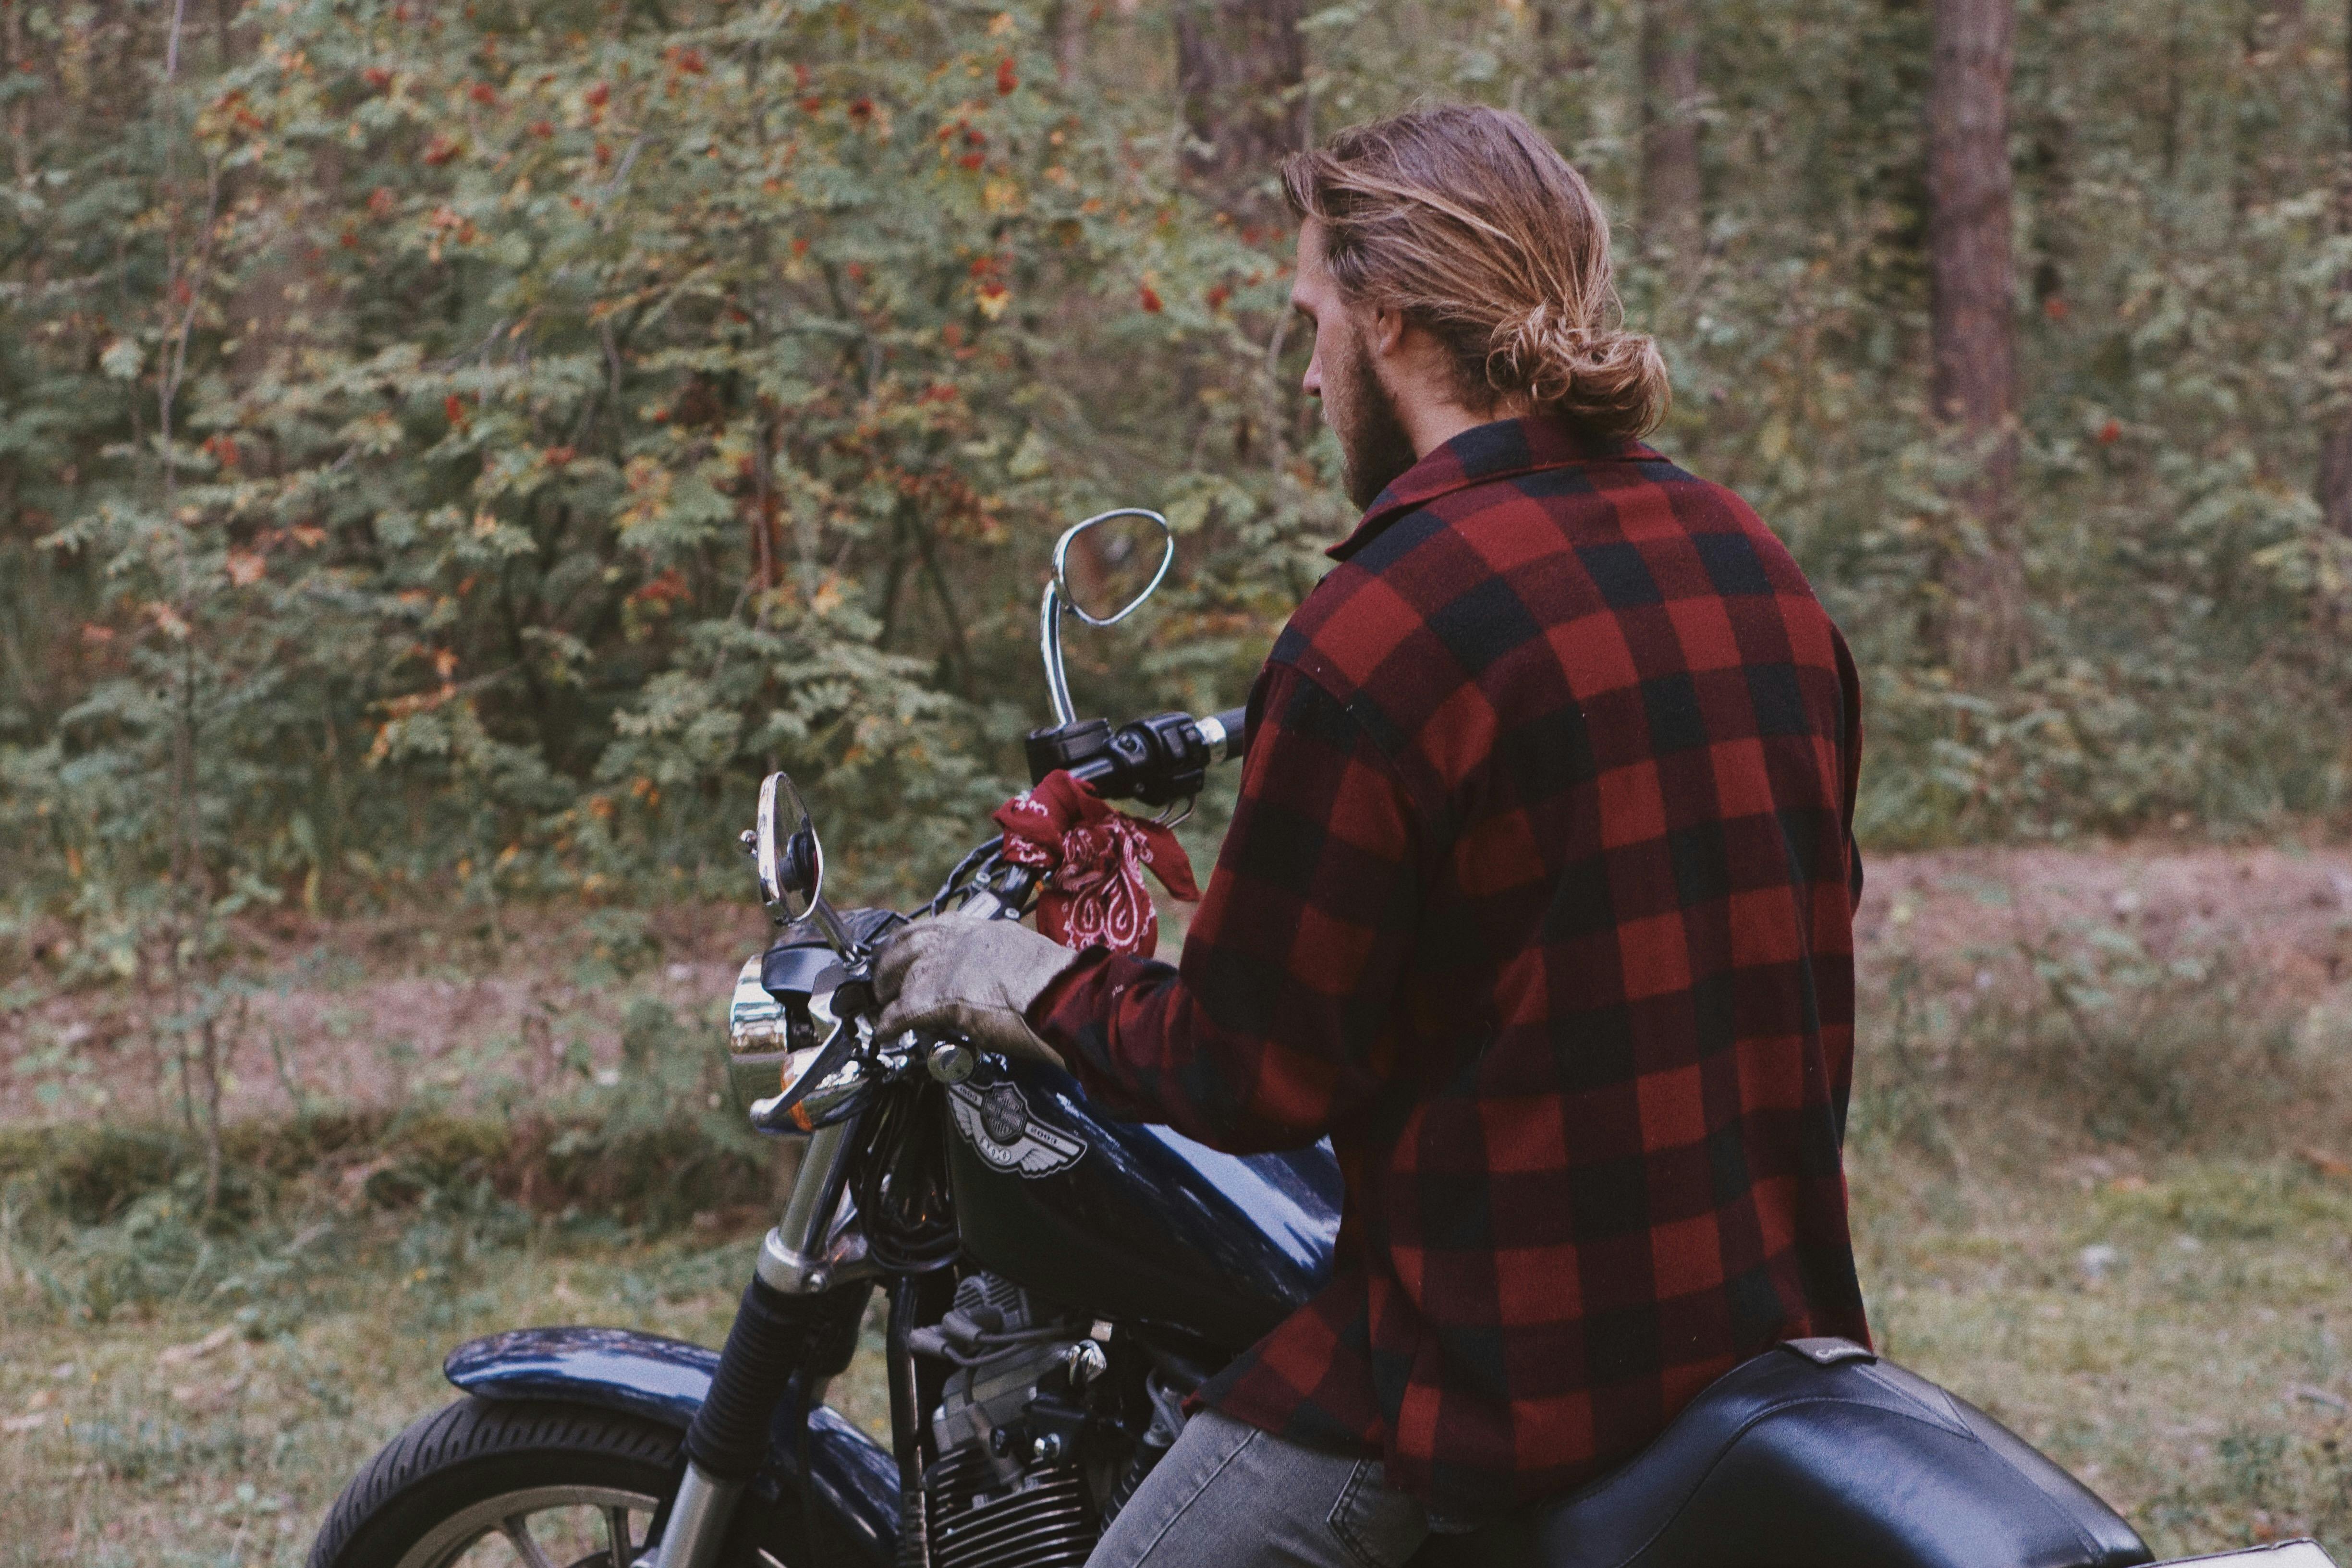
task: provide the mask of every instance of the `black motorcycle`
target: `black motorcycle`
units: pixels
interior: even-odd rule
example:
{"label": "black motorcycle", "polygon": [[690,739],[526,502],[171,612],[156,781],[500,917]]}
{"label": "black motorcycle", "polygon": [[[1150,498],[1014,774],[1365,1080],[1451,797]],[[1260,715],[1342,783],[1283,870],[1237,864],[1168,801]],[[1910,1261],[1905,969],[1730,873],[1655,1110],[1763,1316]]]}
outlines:
{"label": "black motorcycle", "polygon": [[[803,1142],[797,1174],[721,1352],[623,1329],[517,1330],[459,1346],[445,1370],[465,1396],[404,1431],[346,1486],[311,1549],[310,1568],[430,1568],[510,1555],[531,1568],[1076,1568],[1183,1427],[1185,1395],[1303,1303],[1328,1277],[1342,1188],[1329,1147],[1228,1156],[1160,1127],[1109,1119],[1059,1070],[981,1053],[961,1038],[876,1037],[869,958],[905,915],[828,904],[819,836],[788,778],[763,782],[755,826],[741,835],[781,937],[743,967],[730,1011],[730,1063],[761,1131]],[[1631,1464],[1530,1516],[1474,1535],[1433,1537],[1417,1563],[1538,1563],[1549,1568],[2109,1568],[2151,1560],[2132,1527],[2061,1468],[1966,1401],[1847,1341],[1804,1339],[1757,1355],[1706,1389]],[[1208,768],[1242,750],[1242,713],[1077,721],[1063,672],[1064,616],[1107,627],[1133,612],[1165,576],[1174,546],[1163,518],[1128,509],[1087,520],[1061,538],[1042,609],[1042,643],[1055,723],[1027,741],[1033,777],[1066,768],[1106,797],[1173,808],[1198,793]],[[848,1366],[870,1298],[886,1291],[891,1443],[887,1449],[824,1407],[826,1385]],[[1037,888],[992,838],[965,857],[923,911],[1020,918]],[[1071,546],[1095,531],[1090,552],[1158,566],[1130,602],[1096,615],[1071,591]],[[2226,1555],[2239,1568],[2333,1568],[2317,1545],[2304,1541]]]}

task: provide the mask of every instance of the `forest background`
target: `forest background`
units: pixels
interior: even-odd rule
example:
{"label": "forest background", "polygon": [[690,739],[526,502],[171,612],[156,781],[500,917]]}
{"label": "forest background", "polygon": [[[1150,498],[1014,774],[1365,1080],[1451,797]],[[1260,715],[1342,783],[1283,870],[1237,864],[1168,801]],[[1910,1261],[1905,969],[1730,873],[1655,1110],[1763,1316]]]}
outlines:
{"label": "forest background", "polygon": [[[1057,530],[1107,506],[1159,507],[1180,538],[1171,585],[1135,624],[1071,646],[1082,714],[1228,707],[1351,520],[1286,309],[1292,232],[1269,178],[1279,153],[1415,100],[1467,98],[1524,111],[1585,172],[1615,218],[1626,318],[1664,346],[1675,400],[1657,446],[1747,497],[1792,548],[1853,645],[1869,690],[1860,836],[1879,871],[1863,924],[1865,1043],[1852,1145],[1874,1322],[1922,1366],[1997,1407],[2120,1500],[2169,1550],[2311,1530],[2352,1542],[2352,1373],[2331,1327],[2352,1253],[2352,860],[2339,849],[2352,776],[2352,15],[2275,0],[0,0],[0,1562],[292,1558],[342,1475],[416,1410],[451,1336],[570,1310],[715,1336],[772,1171],[711,1064],[727,980],[758,928],[734,835],[770,767],[807,789],[849,894],[901,898],[939,876],[1023,776],[1019,737],[1044,718],[1035,595]],[[1214,792],[1187,833],[1213,850]],[[171,1372],[236,1354],[235,1378]]]}
{"label": "forest background", "polygon": [[0,267],[0,929],[126,974],[140,951],[188,948],[216,912],[273,902],[331,913],[410,899],[623,901],[736,891],[731,831],[763,768],[788,767],[845,834],[919,877],[1019,779],[1018,736],[1040,719],[1034,601],[1052,535],[1101,506],[1158,506],[1181,536],[1178,581],[1138,644],[1090,645],[1082,706],[1112,715],[1239,703],[1262,651],[1349,521],[1284,309],[1291,231],[1269,183],[1282,150],[1431,96],[1508,103],[1552,133],[1618,214],[1627,315],[1666,346],[1675,394],[1662,448],[1748,497],[1788,540],[1853,643],[1871,688],[1863,841],[1882,847],[2165,828],[2223,834],[2341,811],[2352,784],[2345,615],[2352,612],[2352,246],[2343,23],[2288,0],[1645,0],[1015,6],[375,0],[7,1],[0,15],[9,167]]}

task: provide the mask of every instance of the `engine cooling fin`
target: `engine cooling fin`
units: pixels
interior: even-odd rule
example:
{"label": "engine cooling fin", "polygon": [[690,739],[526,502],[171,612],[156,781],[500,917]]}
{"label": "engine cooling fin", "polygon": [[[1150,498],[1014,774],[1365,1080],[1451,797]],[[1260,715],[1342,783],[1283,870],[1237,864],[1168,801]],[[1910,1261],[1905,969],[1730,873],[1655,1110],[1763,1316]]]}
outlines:
{"label": "engine cooling fin", "polygon": [[1013,1491],[994,1492],[995,1475],[980,1451],[965,1449],[946,1456],[932,1467],[925,1484],[930,1501],[932,1562],[935,1568],[1081,1568],[1097,1540],[1082,1477],[1075,1464],[1032,1466]]}

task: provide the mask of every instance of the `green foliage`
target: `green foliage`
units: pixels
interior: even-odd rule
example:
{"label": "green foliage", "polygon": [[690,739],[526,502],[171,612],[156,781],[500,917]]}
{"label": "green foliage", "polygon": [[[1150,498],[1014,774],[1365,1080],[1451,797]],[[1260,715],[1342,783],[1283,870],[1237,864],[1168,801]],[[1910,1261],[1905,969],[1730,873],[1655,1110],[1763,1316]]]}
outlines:
{"label": "green foliage", "polygon": [[[729,833],[760,770],[782,764],[873,842],[943,852],[1008,789],[1006,742],[1034,722],[1023,630],[1044,548],[1058,520],[1114,493],[1085,390],[1045,371],[1048,360],[1142,364],[1186,335],[1240,349],[1234,312],[1276,299],[1274,268],[1145,172],[1164,152],[1052,94],[1034,16],[775,4],[654,18],[580,5],[441,14],[362,0],[250,11],[213,70],[171,82],[124,73],[148,101],[132,147],[100,144],[87,96],[58,113],[12,221],[36,274],[103,264],[105,306],[60,283],[12,288],[14,549],[39,570],[16,606],[28,632],[66,638],[65,668],[25,673],[9,695],[8,803],[19,863],[91,921],[156,875],[308,903],[429,881],[470,900],[693,880],[732,865]],[[1207,476],[1169,497],[1195,531],[1237,495],[1262,538],[1260,507]],[[147,54],[153,30],[121,18],[55,22]],[[1226,700],[1240,695],[1234,670],[1207,670]]]}
{"label": "green foliage", "polygon": [[77,1123],[0,1132],[0,1259],[15,1244],[49,1310],[93,1322],[175,1300],[199,1299],[236,1308],[257,1324],[269,1316],[273,1289],[293,1269],[332,1268],[332,1261],[303,1256],[330,1215],[396,1217],[403,1270],[436,1289],[469,1281],[478,1251],[519,1244],[545,1216],[672,1233],[699,1215],[751,1205],[771,1194],[773,1145],[751,1132],[726,1092],[723,1059],[706,1031],[686,1028],[663,1002],[640,997],[628,1006],[621,1067],[598,1076],[583,1066],[566,1081],[526,1096],[518,1085],[487,1082],[498,1113],[449,1112],[421,1097],[394,1113],[334,1111],[282,1122],[233,1123],[224,1131],[216,1181],[202,1142],[176,1127],[113,1122]]}
{"label": "green foliage", "polygon": [[[1100,505],[1161,505],[1182,532],[1180,580],[1134,645],[1080,644],[1073,679],[1091,712],[1229,705],[1347,522],[1329,440],[1289,386],[1304,345],[1282,322],[1287,235],[1239,232],[1178,181],[1170,44],[1158,12],[1095,18],[1073,70],[1058,74],[1045,8],[734,0],[598,6],[583,0],[262,0],[172,40],[161,9],[32,7],[33,74],[10,78],[15,174],[0,220],[0,856],[18,930],[63,916],[90,977],[169,975],[181,1057],[235,1004],[223,920],[251,905],[561,897],[597,904],[737,888],[730,838],[760,772],[786,766],[816,800],[844,871],[885,893],[935,876],[1018,776],[1017,736],[1042,716],[1029,639],[1038,573],[1055,530]],[[1684,290],[1622,225],[1629,313],[1668,344],[1678,403],[1660,445],[1746,494],[1790,541],[1853,639],[1873,689],[1864,822],[1874,842],[2257,821],[2343,803],[2347,552],[2307,500],[2317,429],[2341,413],[2335,288],[2352,256],[2327,222],[2339,121],[2332,47],[2255,0],[2029,0],[2014,103],[2032,662],[2000,690],[1956,686],[1931,640],[1942,555],[1964,547],[1924,410],[1923,8],[1890,0],[1706,8],[1708,252]],[[1529,0],[1498,6],[1334,5],[1307,20],[1318,127],[1445,94],[1516,104],[1554,132],[1621,214],[1638,214],[1636,11],[1629,0]]]}

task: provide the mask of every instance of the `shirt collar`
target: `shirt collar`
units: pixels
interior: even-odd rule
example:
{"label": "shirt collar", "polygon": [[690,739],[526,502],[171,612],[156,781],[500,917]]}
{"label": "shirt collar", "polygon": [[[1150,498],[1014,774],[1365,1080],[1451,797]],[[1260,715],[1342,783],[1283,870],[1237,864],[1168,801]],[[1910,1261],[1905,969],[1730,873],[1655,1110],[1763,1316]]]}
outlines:
{"label": "shirt collar", "polygon": [[1654,458],[1656,454],[1638,442],[1596,436],[1569,423],[1549,417],[1531,416],[1483,423],[1464,431],[1423,455],[1378,496],[1348,538],[1326,550],[1332,559],[1344,561],[1365,546],[1394,518],[1446,494],[1478,484],[1530,472],[1595,460]]}

